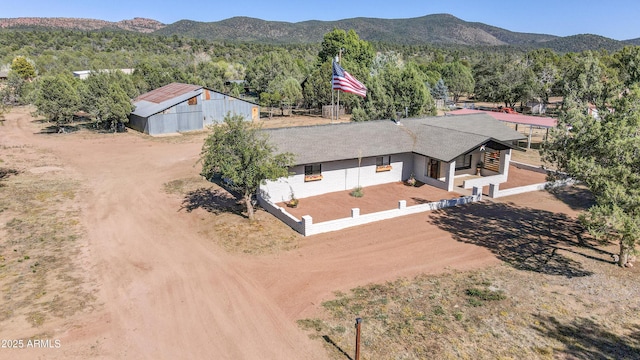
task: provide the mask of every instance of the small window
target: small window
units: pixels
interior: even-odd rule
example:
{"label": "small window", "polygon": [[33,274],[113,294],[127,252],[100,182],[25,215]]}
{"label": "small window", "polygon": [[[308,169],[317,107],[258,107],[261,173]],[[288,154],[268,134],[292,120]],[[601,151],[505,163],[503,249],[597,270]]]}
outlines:
{"label": "small window", "polygon": [[311,165],[305,165],[305,181],[315,181],[320,180],[322,179],[321,168],[321,164],[315,164]]}
{"label": "small window", "polygon": [[376,158],[376,165],[379,166],[390,165],[390,156],[381,156]]}
{"label": "small window", "polygon": [[462,155],[456,158],[455,161],[455,169],[457,170],[470,169],[471,167],[471,158],[472,158],[471,154],[466,154],[468,155]]}
{"label": "small window", "polygon": [[193,97],[193,98],[188,99],[188,105],[197,105],[197,97]]}
{"label": "small window", "polygon": [[376,172],[390,171],[392,168],[390,162],[390,156],[381,156],[376,158]]}

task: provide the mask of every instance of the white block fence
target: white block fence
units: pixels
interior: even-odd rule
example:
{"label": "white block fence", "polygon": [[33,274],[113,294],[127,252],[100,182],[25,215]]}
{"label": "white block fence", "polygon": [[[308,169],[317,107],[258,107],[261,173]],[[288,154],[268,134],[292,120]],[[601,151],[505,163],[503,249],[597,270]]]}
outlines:
{"label": "white block fence", "polygon": [[306,236],[345,229],[346,228],[418,213],[471,203],[482,200],[482,192],[481,188],[474,187],[472,196],[465,196],[457,198],[422,204],[415,205],[407,207],[406,200],[402,200],[398,201],[398,208],[389,210],[366,214],[360,214],[360,209],[356,208],[352,209],[351,217],[327,221],[320,223],[313,223],[312,217],[308,215],[302,216],[302,219],[298,219],[287,212],[286,209],[275,204],[266,199],[260,198],[260,205],[279,219],[296,231]]}

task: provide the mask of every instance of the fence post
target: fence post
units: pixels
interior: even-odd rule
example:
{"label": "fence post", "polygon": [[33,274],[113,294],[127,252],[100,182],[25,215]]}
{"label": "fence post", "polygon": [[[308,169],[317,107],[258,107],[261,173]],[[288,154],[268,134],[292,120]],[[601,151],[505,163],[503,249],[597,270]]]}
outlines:
{"label": "fence post", "polygon": [[360,341],[361,327],[362,319],[360,318],[356,318],[356,343],[355,356],[354,360],[359,360],[360,358]]}

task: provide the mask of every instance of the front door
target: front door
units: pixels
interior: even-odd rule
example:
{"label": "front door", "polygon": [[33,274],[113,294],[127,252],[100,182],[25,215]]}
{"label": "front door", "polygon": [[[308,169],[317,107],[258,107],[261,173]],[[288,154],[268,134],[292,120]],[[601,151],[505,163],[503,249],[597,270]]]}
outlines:
{"label": "front door", "polygon": [[430,158],[428,161],[428,165],[427,167],[428,171],[427,176],[431,178],[438,179],[439,177],[439,161],[435,159]]}

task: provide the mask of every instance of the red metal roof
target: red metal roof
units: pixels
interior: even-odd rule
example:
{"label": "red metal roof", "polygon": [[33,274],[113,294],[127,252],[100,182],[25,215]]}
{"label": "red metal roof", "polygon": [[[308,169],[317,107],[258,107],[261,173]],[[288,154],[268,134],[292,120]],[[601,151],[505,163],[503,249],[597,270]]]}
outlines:
{"label": "red metal roof", "polygon": [[141,95],[136,98],[134,102],[142,101],[146,101],[158,104],[173,98],[196,90],[202,88],[201,86],[188,84],[178,83],[172,83],[164,86]]}
{"label": "red metal roof", "polygon": [[528,125],[548,128],[557,126],[557,119],[546,117],[542,117],[517,114],[511,114],[499,112],[470,109],[460,109],[447,112],[447,115],[459,115],[470,114],[485,113],[500,121],[512,123]]}

